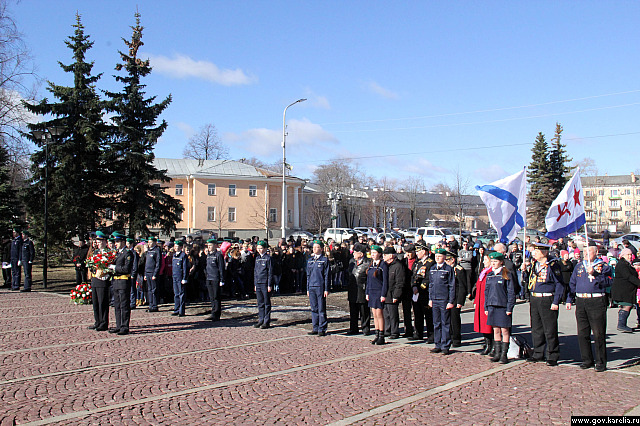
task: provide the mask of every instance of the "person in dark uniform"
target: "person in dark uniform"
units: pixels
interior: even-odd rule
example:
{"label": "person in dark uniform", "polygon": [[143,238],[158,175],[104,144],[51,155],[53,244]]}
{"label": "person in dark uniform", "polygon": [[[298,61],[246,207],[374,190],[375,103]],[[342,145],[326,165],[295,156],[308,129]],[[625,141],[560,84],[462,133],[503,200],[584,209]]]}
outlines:
{"label": "person in dark uniform", "polygon": [[371,245],[371,257],[372,261],[367,271],[366,298],[368,302],[368,306],[372,309],[374,319],[375,331],[375,337],[372,341],[371,344],[381,345],[385,344],[384,329],[385,329],[383,308],[388,291],[388,265],[381,259],[383,250],[379,245]]}
{"label": "person in dark uniform", "polygon": [[404,268],[402,264],[397,260],[396,251],[391,245],[383,250],[383,261],[387,264],[388,270],[388,289],[385,296],[384,311],[383,310],[385,327],[384,332],[385,337],[388,335],[391,340],[399,338],[399,304],[402,297],[402,290],[405,284]]}
{"label": "person in dark uniform", "polygon": [[[87,327],[98,331],[108,331],[109,314],[110,292],[110,276],[105,272],[91,268],[91,277],[92,302],[94,314],[94,325]],[[107,247],[107,235],[100,231],[96,231],[97,248],[93,252],[93,256],[110,252]]]}
{"label": "person in dark uniform", "polygon": [[405,282],[402,291],[401,306],[402,304],[404,327],[404,332],[403,337],[408,338],[412,338],[414,334],[414,328],[412,320],[412,298],[413,294],[412,287],[412,268],[417,259],[415,246],[412,244],[405,244],[403,248],[404,255],[401,261],[404,269]]}
{"label": "person in dark uniform", "polygon": [[353,249],[353,257],[350,259],[347,271],[348,275],[348,295],[350,318],[350,329],[347,334],[355,335],[359,333],[358,324],[358,319],[360,319],[360,327],[364,336],[370,335],[370,324],[371,312],[366,299],[366,289],[367,273],[370,263],[366,256],[367,246],[362,244],[356,244]]}
{"label": "person in dark uniform", "polygon": [[11,277],[11,260],[10,256],[11,250],[11,237],[8,235],[3,235],[2,240],[2,270],[3,278],[4,282],[3,287],[11,287],[12,278]]}
{"label": "person in dark uniform", "polygon": [[21,279],[21,263],[20,258],[22,249],[22,245],[23,241],[21,235],[20,228],[14,228],[13,233],[13,239],[11,243],[10,260],[11,264],[12,286],[12,291],[17,291],[20,289]]}
{"label": "person in dark uniform", "polygon": [[595,371],[602,372],[606,370],[607,359],[606,350],[606,314],[607,310],[606,289],[612,284],[612,269],[600,259],[597,258],[597,246],[588,246],[586,252],[586,259],[577,264],[573,271],[569,283],[569,293],[567,297],[566,309],[570,310],[574,302],[576,308],[577,336],[582,360],[581,369],[588,369],[594,366],[594,356],[591,343],[591,336],[592,332],[595,346]]}
{"label": "person in dark uniform", "polygon": [[559,357],[558,316],[559,305],[564,289],[561,271],[556,259],[548,256],[549,245],[541,243],[535,243],[535,248],[532,256],[535,261],[532,265],[528,285],[531,297],[530,304],[531,328],[534,354],[527,361],[532,362],[543,361],[546,347],[547,358],[547,365],[556,367]]}
{"label": "person in dark uniform", "polygon": [[23,244],[22,245],[21,252],[20,261],[22,265],[24,273],[24,286],[21,292],[30,292],[32,284],[32,266],[35,256],[35,248],[33,242],[30,238],[30,234],[27,230],[23,230],[22,233]]}
{"label": "person in dark uniform", "polygon": [[81,284],[87,282],[88,278],[87,273],[87,268],[85,262],[89,251],[89,247],[86,243],[86,240],[84,236],[80,236],[77,244],[74,248],[72,260],[74,264],[76,275],[76,286]]}
{"label": "person in dark uniform", "polygon": [[184,246],[184,240],[177,240],[175,243],[175,251],[172,258],[172,274],[174,298],[174,308],[172,316],[185,316],[185,287],[188,281],[190,266],[187,253],[183,250]]}
{"label": "person in dark uniform", "polygon": [[135,240],[132,238],[126,238],[126,246],[130,251],[133,257],[133,263],[130,281],[130,298],[129,302],[130,309],[136,309],[137,280],[138,272],[139,256],[135,249]]}
{"label": "person in dark uniform", "polygon": [[434,341],[436,347],[431,350],[431,352],[446,355],[450,353],[451,342],[450,327],[450,310],[454,307],[455,297],[455,272],[452,267],[445,263],[445,258],[446,250],[441,248],[435,249],[435,263],[429,271],[429,306],[433,309]]}
{"label": "person in dark uniform", "polygon": [[490,259],[491,270],[487,273],[484,297],[485,303],[485,313],[487,316],[487,324],[493,327],[495,351],[495,355],[491,359],[492,362],[508,363],[508,359],[507,355],[509,347],[510,329],[512,325],[512,313],[515,305],[516,295],[515,284],[513,281],[513,274],[504,266],[504,254],[497,252],[493,252],[489,255]]}
{"label": "person in dark uniform", "polygon": [[116,333],[119,335],[125,335],[129,333],[130,313],[131,274],[133,269],[134,258],[132,252],[126,246],[126,237],[118,232],[114,232],[112,236],[115,240],[115,245],[116,253],[115,263],[109,267],[113,270],[112,289],[113,289],[116,327],[108,330],[111,333]]}
{"label": "person in dark uniform", "polygon": [[148,295],[147,297],[149,306],[148,312],[158,312],[158,302],[157,297],[158,291],[157,286],[160,268],[162,263],[162,254],[160,249],[157,244],[157,237],[151,237],[148,241],[148,249],[146,253],[146,258],[144,270],[144,281],[146,282]]}
{"label": "person in dark uniform", "polygon": [[255,258],[255,265],[253,269],[254,281],[254,289],[256,293],[258,308],[258,321],[254,326],[254,328],[266,329],[270,327],[271,315],[271,309],[272,307],[270,298],[274,283],[274,270],[271,256],[267,253],[268,243],[262,239],[257,245],[257,254]]}
{"label": "person in dark uniform", "polygon": [[207,248],[205,272],[206,280],[206,286],[211,303],[212,309],[211,315],[205,319],[214,321],[219,321],[221,316],[221,288],[224,284],[225,263],[222,253],[217,248],[218,243],[216,239],[207,239]]}
{"label": "person in dark uniform", "polygon": [[424,241],[420,241],[415,244],[417,260],[414,264],[412,270],[412,303],[414,311],[414,334],[410,340],[418,340],[422,341],[424,337],[425,323],[426,325],[428,343],[434,343],[434,333],[432,309],[428,304],[429,298],[429,271],[434,262],[428,255],[428,247]]}
{"label": "person in dark uniform", "polygon": [[330,266],[328,258],[323,255],[324,243],[319,240],[314,240],[312,248],[313,252],[309,258],[306,265],[307,277],[307,296],[309,297],[312,316],[312,331],[308,334],[317,335],[321,337],[326,335],[327,327],[328,324],[326,310],[326,299],[329,293],[329,284]]}
{"label": "person in dark uniform", "polygon": [[455,306],[451,310],[451,331],[452,347],[461,347],[461,310],[464,305],[469,292],[468,287],[468,282],[465,269],[456,264],[457,260],[456,253],[448,251],[445,257],[445,262],[454,269],[455,277]]}

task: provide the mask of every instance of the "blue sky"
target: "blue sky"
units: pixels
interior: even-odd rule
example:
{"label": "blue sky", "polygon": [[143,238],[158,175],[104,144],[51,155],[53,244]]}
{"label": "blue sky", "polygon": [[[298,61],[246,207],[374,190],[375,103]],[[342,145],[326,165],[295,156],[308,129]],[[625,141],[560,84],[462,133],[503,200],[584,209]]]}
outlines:
{"label": "blue sky", "polygon": [[63,41],[72,34],[76,11],[80,13],[87,33],[95,43],[87,58],[95,61],[94,72],[104,72],[99,88],[118,89],[112,77],[123,37],[129,38],[137,5],[144,28],[142,53],[150,59],[155,71],[146,79],[147,93],[162,99],[171,93],[173,101],[162,117],[170,124],[156,148],[156,156],[180,158],[186,142],[202,125],[213,123],[234,159],[255,156],[269,163],[281,158],[282,118],[284,107],[301,97],[309,99],[288,109],[287,158],[297,176],[309,178],[315,166],[333,158],[357,158],[358,167],[371,176],[401,179],[420,176],[428,187],[441,181],[453,183],[453,170],[459,168],[472,187],[515,173],[530,162],[532,143],[540,130],[550,141],[557,121],[563,125],[568,152],[573,159],[594,158],[600,174],[626,174],[639,169],[640,109],[640,33],[637,22],[640,2],[572,1],[503,2],[493,1],[431,2],[333,1],[155,1],[24,0],[11,8],[33,54],[40,76],[57,84],[71,85],[72,79],[59,68],[57,61],[71,63],[71,53]]}

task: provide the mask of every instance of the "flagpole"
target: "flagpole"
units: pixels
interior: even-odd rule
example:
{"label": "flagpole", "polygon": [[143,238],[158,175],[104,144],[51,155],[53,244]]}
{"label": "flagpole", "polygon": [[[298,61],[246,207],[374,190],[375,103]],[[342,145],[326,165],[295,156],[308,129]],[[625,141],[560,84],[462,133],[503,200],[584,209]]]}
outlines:
{"label": "flagpole", "polygon": [[[526,210],[527,197],[526,190],[525,193],[524,200],[525,210],[524,224],[523,243],[523,265],[526,259],[526,237],[527,223],[526,219],[527,209]],[[524,170],[524,177],[526,183],[527,173],[527,168],[525,165]]]}

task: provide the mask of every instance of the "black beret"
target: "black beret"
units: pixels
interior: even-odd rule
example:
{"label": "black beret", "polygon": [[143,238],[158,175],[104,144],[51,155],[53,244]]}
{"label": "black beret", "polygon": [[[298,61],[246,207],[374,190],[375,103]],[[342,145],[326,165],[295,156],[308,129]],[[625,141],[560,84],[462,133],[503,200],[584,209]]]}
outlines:
{"label": "black beret", "polygon": [[396,250],[391,246],[387,246],[389,247],[385,247],[383,251],[383,254],[397,254]]}

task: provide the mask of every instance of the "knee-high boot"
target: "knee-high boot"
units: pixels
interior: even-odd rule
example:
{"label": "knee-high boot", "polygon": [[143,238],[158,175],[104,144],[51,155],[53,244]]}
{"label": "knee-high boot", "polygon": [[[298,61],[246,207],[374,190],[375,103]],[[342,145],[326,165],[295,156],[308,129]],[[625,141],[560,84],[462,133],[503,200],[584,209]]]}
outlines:
{"label": "knee-high boot", "polygon": [[494,341],[494,343],[493,347],[495,351],[495,352],[494,356],[489,360],[493,362],[498,362],[502,356],[502,352],[501,354],[503,342],[498,341]]}

